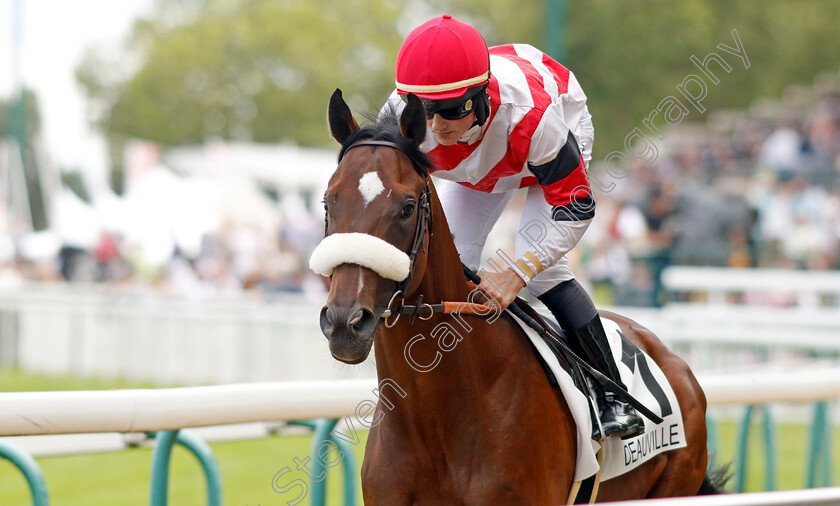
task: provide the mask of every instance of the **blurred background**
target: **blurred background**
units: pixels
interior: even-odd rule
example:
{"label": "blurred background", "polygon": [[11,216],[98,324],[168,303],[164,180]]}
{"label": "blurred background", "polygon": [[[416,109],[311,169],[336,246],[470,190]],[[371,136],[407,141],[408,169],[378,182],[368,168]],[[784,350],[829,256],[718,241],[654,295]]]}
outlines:
{"label": "blurred background", "polygon": [[[598,194],[597,218],[570,257],[574,271],[602,307],[614,307],[652,329],[700,371],[763,366],[782,367],[840,356],[840,133],[840,2],[833,0],[703,0],[624,2],[605,0],[341,0],[0,0],[0,390],[33,390],[375,377],[374,365],[344,366],[331,359],[317,323],[327,284],[307,268],[309,255],[323,236],[322,194],[336,163],[337,146],[327,133],[325,117],[329,95],[339,87],[358,118],[377,111],[393,88],[394,59],[403,37],[418,24],[446,12],[477,26],[489,45],[519,42],[537,46],[572,70],[585,90],[597,133],[590,172]],[[500,248],[512,253],[524,195],[516,196],[488,241],[485,261]],[[271,473],[256,486],[267,489]]]}
{"label": "blurred background", "polygon": [[[313,310],[324,300],[326,282],[307,269],[308,256],[323,235],[321,195],[335,164],[336,145],[328,135],[324,117],[329,94],[339,86],[356,114],[375,112],[392,89],[394,57],[405,33],[426,19],[447,11],[476,25],[491,45],[516,41],[538,46],[573,70],[585,90],[597,133],[590,172],[599,190],[597,217],[581,244],[570,255],[576,273],[602,305],[654,307],[698,294],[678,294],[662,284],[669,265],[836,271],[840,263],[840,48],[835,31],[840,5],[832,1],[732,2],[701,0],[620,5],[610,1],[556,2],[397,0],[354,1],[200,0],[111,2],[94,0],[59,3],[42,0],[4,0],[0,12],[3,37],[0,43],[0,283],[3,305],[0,364],[126,376],[138,358],[130,343],[122,345],[123,366],[92,366],[98,359],[113,364],[113,340],[142,341],[175,334],[210,342],[198,323],[228,314],[230,350],[254,338],[238,305],[251,304],[272,323],[300,325],[282,338],[322,352]],[[516,197],[489,240],[485,255],[513,250],[522,199]],[[277,378],[277,367],[248,368],[249,356],[265,356],[255,349],[242,355],[240,379]],[[205,371],[167,380],[222,381],[234,378]],[[796,303],[795,293],[752,296],[778,306]],[[330,374],[355,374],[329,363]],[[705,92],[686,81],[693,76],[705,84]],[[42,326],[62,328],[63,341]],[[156,327],[138,331],[135,319]],[[679,88],[701,98],[689,102]],[[178,325],[187,311],[197,316]],[[207,358],[207,370],[220,368]]]}
{"label": "blurred background", "polygon": [[[146,348],[151,369],[162,367],[154,347],[132,343],[160,339],[167,350],[191,336],[218,355],[202,325],[223,333],[213,321],[224,316],[231,332],[217,338],[241,355],[235,374],[223,375],[213,359],[197,360],[208,370],[193,374],[136,373],[142,377],[193,382],[295,377],[299,374],[358,374],[332,364],[284,376],[258,348],[254,318],[243,316],[243,303],[266,321],[265,342],[286,341],[324,355],[313,312],[324,299],[326,282],[307,268],[308,257],[323,234],[322,192],[335,164],[336,145],[328,135],[324,119],[328,96],[339,86],[356,114],[376,112],[392,88],[394,55],[409,29],[445,11],[477,25],[490,45],[516,41],[538,46],[573,70],[585,90],[597,133],[590,173],[598,191],[597,217],[581,244],[570,255],[576,273],[602,305],[651,308],[708,296],[666,287],[663,274],[674,266],[832,271],[840,267],[840,49],[836,33],[840,4],[830,1],[732,2],[701,0],[620,5],[610,1],[556,2],[405,0],[345,1],[240,0],[96,1],[4,0],[0,9],[3,37],[0,46],[0,287],[5,310],[0,317],[0,365],[129,376],[141,350]],[[513,249],[522,200],[519,195],[502,218],[487,245],[486,256]],[[796,293],[745,293],[738,300],[781,306],[797,305]],[[247,366],[257,355],[267,358],[264,368]],[[822,294],[816,305],[838,304]],[[251,340],[253,351],[240,351]]]}
{"label": "blurred background", "polygon": [[[478,26],[490,45],[515,41],[540,46],[573,70],[585,89],[597,131],[592,171],[599,175],[606,155],[625,150],[625,136],[640,127],[657,147],[656,159],[637,157],[601,196],[596,223],[577,252],[577,275],[603,287],[598,296],[608,303],[659,305],[658,273],[667,264],[832,269],[838,268],[838,92],[839,49],[834,28],[840,6],[831,1],[761,2],[694,1],[621,6],[608,2],[490,2],[400,1],[330,2],[199,0],[110,2],[90,0],[58,4],[44,0],[4,0],[0,21],[3,25],[0,103],[2,198],[0,205],[2,284],[41,280],[140,286],[189,297],[223,293],[319,292],[323,287],[303,266],[320,233],[322,187],[334,167],[335,148],[325,129],[324,108],[332,89],[341,87],[356,113],[376,111],[393,85],[393,58],[405,33],[422,20],[447,10]],[[664,98],[680,96],[675,89],[687,75],[701,73],[689,59],[713,52],[724,55],[731,70],[708,64],[720,83],[709,82],[702,113],[689,105],[676,127],[654,118],[658,137],[642,123]],[[750,65],[716,45],[737,46],[731,30],[736,30]]]}

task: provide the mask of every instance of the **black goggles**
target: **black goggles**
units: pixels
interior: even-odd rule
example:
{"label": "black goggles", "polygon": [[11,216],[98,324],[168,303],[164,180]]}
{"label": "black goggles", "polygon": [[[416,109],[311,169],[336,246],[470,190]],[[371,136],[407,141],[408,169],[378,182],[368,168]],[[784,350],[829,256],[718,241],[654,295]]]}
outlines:
{"label": "black goggles", "polygon": [[439,115],[446,120],[459,120],[469,115],[475,109],[475,100],[469,98],[456,105],[451,105],[451,100],[437,101],[422,99],[425,110],[426,118],[429,120],[433,119],[435,115]]}

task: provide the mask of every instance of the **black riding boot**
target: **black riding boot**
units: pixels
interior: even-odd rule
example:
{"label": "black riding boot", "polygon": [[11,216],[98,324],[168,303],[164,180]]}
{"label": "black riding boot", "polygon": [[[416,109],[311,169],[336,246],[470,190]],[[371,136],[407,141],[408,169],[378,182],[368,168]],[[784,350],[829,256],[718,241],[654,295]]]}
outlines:
{"label": "black riding boot", "polygon": [[[632,406],[602,387],[596,380],[596,398],[599,408],[599,415],[605,436],[618,436],[624,438],[632,437],[643,433],[645,428],[643,420]],[[593,366],[626,390],[625,385],[621,382],[618,368],[610,351],[606,335],[598,315],[581,327],[572,332],[570,337],[576,339]]]}
{"label": "black riding boot", "polygon": [[[591,298],[577,281],[573,279],[559,284],[544,294],[538,297],[552,313],[568,336],[571,347],[594,367],[624,388],[621,382],[619,372],[611,353],[605,332]],[[633,407],[603,388],[595,387],[596,399],[599,406],[599,413],[605,436],[631,437],[644,432],[644,422]]]}

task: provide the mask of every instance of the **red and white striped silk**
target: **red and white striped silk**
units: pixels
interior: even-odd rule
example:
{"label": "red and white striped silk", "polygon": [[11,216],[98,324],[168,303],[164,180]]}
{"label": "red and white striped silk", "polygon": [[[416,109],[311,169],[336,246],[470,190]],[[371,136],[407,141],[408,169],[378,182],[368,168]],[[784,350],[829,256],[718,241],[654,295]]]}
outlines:
{"label": "red and white striped silk", "polygon": [[[434,175],[483,192],[500,193],[540,184],[529,167],[548,164],[556,159],[567,142],[571,131],[578,149],[566,149],[580,155],[562,173],[540,178],[546,201],[553,206],[567,206],[574,200],[590,196],[590,189],[586,171],[591,155],[594,132],[584,93],[573,73],[534,47],[522,43],[490,47],[491,76],[488,89],[492,115],[479,132],[470,130],[459,143],[449,146],[440,145],[429,131],[421,147],[433,157],[436,163]],[[401,108],[400,100],[395,92],[388,101]]]}

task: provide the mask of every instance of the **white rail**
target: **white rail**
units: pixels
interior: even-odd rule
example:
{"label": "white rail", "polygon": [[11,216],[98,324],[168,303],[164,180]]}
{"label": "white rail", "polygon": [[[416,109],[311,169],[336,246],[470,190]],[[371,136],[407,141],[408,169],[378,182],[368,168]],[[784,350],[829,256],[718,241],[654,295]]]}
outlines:
{"label": "white rail", "polygon": [[805,370],[780,372],[759,372],[718,375],[699,375],[698,380],[703,388],[709,405],[756,404],[815,401],[835,399],[840,398],[840,368],[824,369],[818,367]]}
{"label": "white rail", "polygon": [[[100,391],[35,392],[0,393],[0,436],[110,432],[149,432],[183,428],[248,422],[318,418],[336,418],[355,413],[356,407],[365,400],[377,401],[373,391],[377,386],[376,380],[343,380],[314,382],[260,383],[197,387]],[[386,391],[383,395],[396,403],[399,394],[390,394]]]}
{"label": "white rail", "polygon": [[233,299],[217,298],[192,300],[147,293],[130,293],[87,287],[41,284],[29,284],[17,290],[0,290],[0,366],[15,367],[23,371],[59,375],[73,375],[146,381],[164,385],[196,385],[256,382],[333,380],[376,376],[371,367],[353,368],[340,365],[328,354],[326,341],[317,324],[321,303],[299,295],[282,294],[269,301],[242,297]]}
{"label": "white rail", "polygon": [[682,292],[703,292],[708,293],[708,303],[721,305],[727,303],[726,297],[728,293],[771,294],[790,295],[800,306],[818,306],[820,296],[831,296],[836,299],[840,298],[840,271],[820,270],[761,269],[673,266],[665,269],[662,274],[662,280],[665,287],[671,290]]}
{"label": "white rail", "polygon": [[662,499],[650,499],[634,501],[627,501],[612,503],[624,506],[813,506],[826,505],[837,506],[840,502],[840,487],[772,492],[768,492],[741,494],[732,494],[684,498]]}
{"label": "white rail", "polygon": [[[285,294],[271,301],[240,299],[187,300],[142,293],[124,293],[92,287],[34,284],[14,290],[0,290],[0,367],[16,367],[24,371],[128,379],[166,385],[196,385],[256,382],[334,380],[376,376],[372,366],[342,366],[331,358],[317,324],[321,301]],[[808,353],[818,351],[840,356],[840,307],[806,307],[788,308],[673,304],[663,308],[611,308],[649,328],[686,359],[695,370],[782,359],[780,349]]]}
{"label": "white rail", "polygon": [[[0,393],[0,436],[108,432],[148,432],[181,428],[262,421],[289,420],[324,417],[337,418],[355,414],[359,404],[367,400],[376,401],[378,395],[384,395],[391,403],[400,404],[399,394],[390,388],[381,394],[373,393],[378,384],[373,379],[313,382],[263,383],[181,388],[96,391]],[[781,402],[801,402],[840,398],[840,367],[802,371],[721,375],[705,375],[698,378],[703,387],[710,405]]]}

